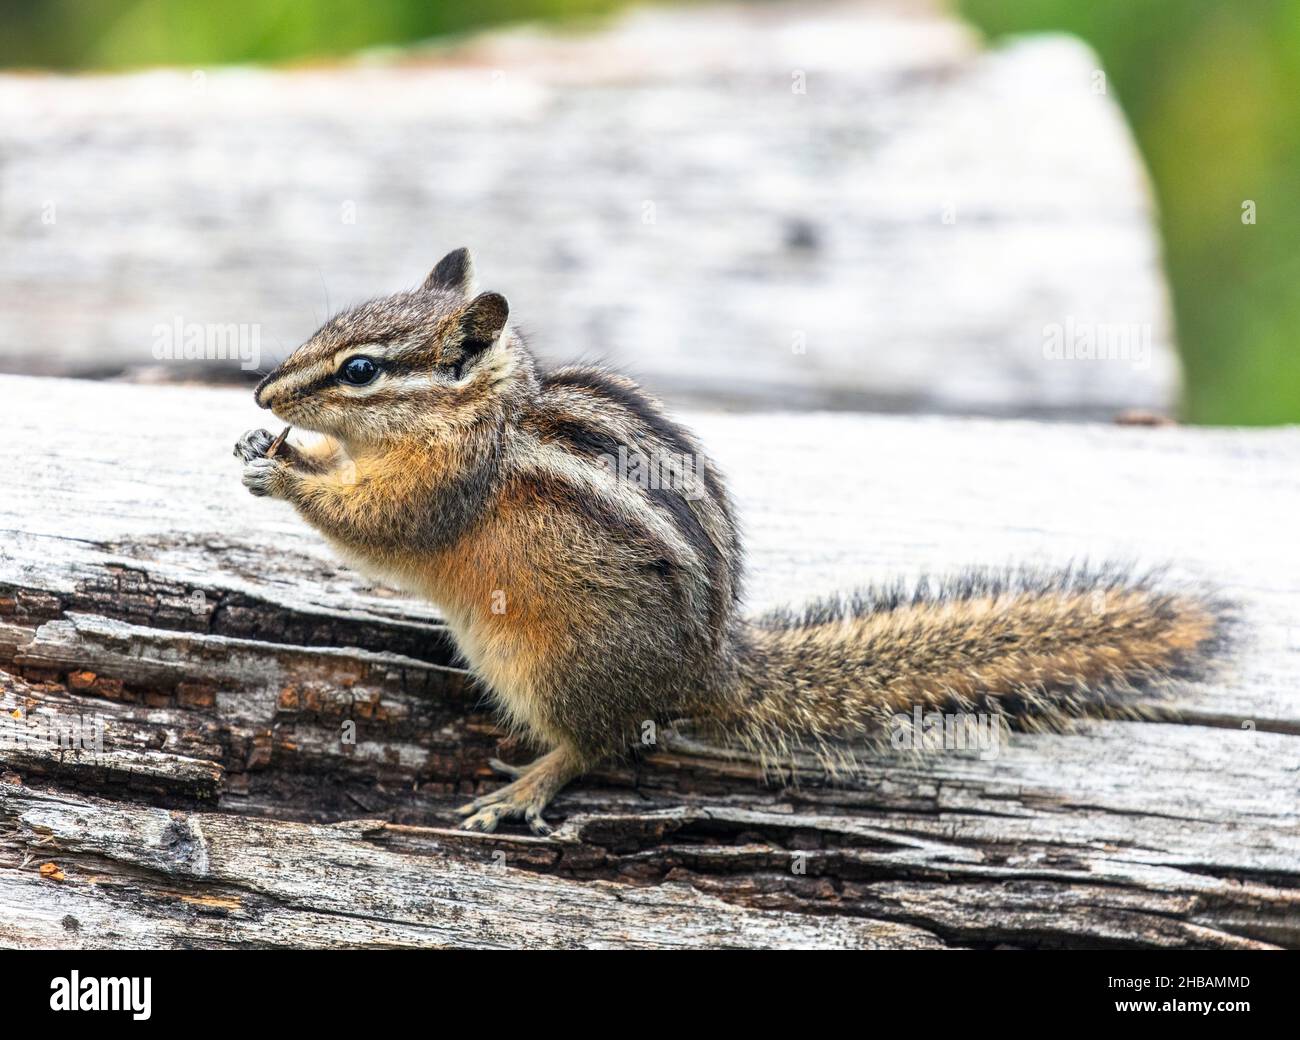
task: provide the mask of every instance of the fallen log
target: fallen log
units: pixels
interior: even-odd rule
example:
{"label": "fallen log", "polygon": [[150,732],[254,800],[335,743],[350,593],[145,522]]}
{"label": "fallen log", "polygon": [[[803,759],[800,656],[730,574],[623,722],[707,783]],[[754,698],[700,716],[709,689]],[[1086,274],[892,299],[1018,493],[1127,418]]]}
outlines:
{"label": "fallen log", "polygon": [[1016,561],[1057,566],[1087,554],[1156,564],[1214,582],[1239,603],[1243,644],[1225,675],[1176,694],[1176,721],[1087,723],[1065,735],[1016,735],[994,758],[959,752],[874,756],[856,780],[832,786],[801,763],[796,787],[764,787],[753,761],[674,733],[629,766],[611,767],[573,786],[553,803],[554,838],[458,833],[452,807],[493,784],[485,759],[526,755],[503,738],[461,669],[435,610],[368,583],[338,563],[286,506],[245,495],[230,444],[265,416],[239,391],[0,377],[12,477],[0,502],[0,716],[29,729],[72,719],[101,721],[104,750],[0,738],[0,944],[8,946],[454,945],[1300,947],[1300,695],[1296,691],[1300,581],[1284,518],[1300,511],[1300,430],[1235,431],[824,415],[687,415],[732,479],[749,542],[753,610],[876,580]]}

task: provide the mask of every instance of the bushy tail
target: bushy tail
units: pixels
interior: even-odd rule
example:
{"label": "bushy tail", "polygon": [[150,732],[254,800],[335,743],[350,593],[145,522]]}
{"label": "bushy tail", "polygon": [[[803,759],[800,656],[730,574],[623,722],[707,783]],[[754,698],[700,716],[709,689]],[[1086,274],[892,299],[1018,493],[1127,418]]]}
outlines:
{"label": "bushy tail", "polygon": [[1067,718],[1080,715],[1137,716],[1149,714],[1156,695],[1175,680],[1202,677],[1226,639],[1226,607],[1196,591],[1162,591],[1156,578],[1137,578],[1116,567],[1046,574],[973,572],[944,582],[861,592],[853,597],[814,604],[800,614],[778,613],[749,624],[742,635],[736,687],[708,721],[770,763],[802,748],[815,752],[832,768],[853,760],[842,747],[883,738],[892,718],[916,710],[998,715],[1017,728],[1060,728]]}

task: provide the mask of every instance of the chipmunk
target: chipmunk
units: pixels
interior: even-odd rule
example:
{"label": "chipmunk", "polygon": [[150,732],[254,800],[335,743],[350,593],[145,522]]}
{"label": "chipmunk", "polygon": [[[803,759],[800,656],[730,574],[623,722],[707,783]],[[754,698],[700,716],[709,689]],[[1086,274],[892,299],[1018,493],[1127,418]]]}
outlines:
{"label": "chipmunk", "polygon": [[[506,724],[545,751],[531,766],[491,765],[513,781],[461,808],[465,827],[486,832],[520,816],[535,833],[550,832],[542,811],[565,784],[635,745],[647,720],[666,725],[687,718],[773,762],[797,748],[812,748],[834,763],[836,746],[872,739],[891,716],[914,709],[990,712],[1039,728],[1079,714],[1123,715],[1141,711],[1139,693],[1203,671],[1223,632],[1223,614],[1206,595],[1168,592],[1119,572],[969,574],[912,590],[874,590],[752,620],[742,616],[742,540],[722,476],[694,438],[631,380],[599,367],[566,367],[543,372],[509,319],[508,301],[497,292],[474,293],[471,255],[462,248],[443,257],[419,288],[363,304],[334,316],[255,388],[256,403],[294,427],[326,435],[312,448],[286,441],[269,459],[270,432],[251,430],[235,446],[252,494],[283,499],[362,572],[430,600],[441,609],[467,666],[489,692]],[[674,480],[633,480],[609,463],[620,457],[654,460]]]}

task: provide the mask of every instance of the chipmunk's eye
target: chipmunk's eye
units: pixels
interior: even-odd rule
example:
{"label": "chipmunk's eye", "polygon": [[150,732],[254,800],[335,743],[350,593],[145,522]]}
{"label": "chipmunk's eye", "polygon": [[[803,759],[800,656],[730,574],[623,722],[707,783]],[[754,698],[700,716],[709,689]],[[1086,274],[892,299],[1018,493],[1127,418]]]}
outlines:
{"label": "chipmunk's eye", "polygon": [[380,367],[370,358],[362,356],[357,356],[349,359],[342,365],[339,371],[339,377],[342,381],[354,385],[365,385],[372,381],[377,375]]}

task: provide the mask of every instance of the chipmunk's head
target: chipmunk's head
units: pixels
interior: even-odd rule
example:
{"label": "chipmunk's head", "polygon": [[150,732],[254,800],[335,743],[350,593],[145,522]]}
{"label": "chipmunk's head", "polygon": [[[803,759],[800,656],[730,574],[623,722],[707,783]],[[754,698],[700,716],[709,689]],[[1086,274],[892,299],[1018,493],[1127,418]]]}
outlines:
{"label": "chipmunk's head", "polygon": [[368,302],[334,316],[256,387],[255,401],[292,426],[331,435],[346,443],[370,443],[437,432],[472,423],[500,409],[503,401],[533,383],[533,366],[524,346],[509,328],[507,299],[494,291],[471,295],[472,259],[463,247],[442,258],[419,289]]}

